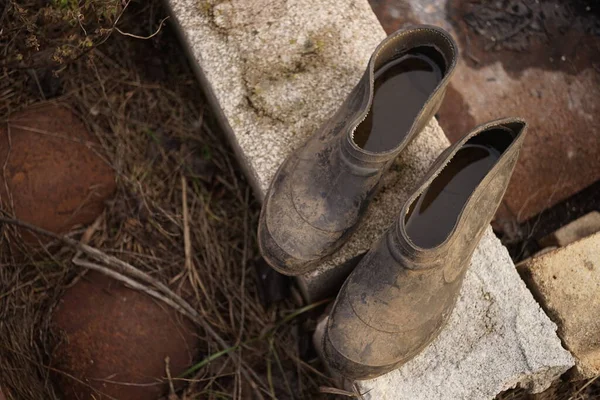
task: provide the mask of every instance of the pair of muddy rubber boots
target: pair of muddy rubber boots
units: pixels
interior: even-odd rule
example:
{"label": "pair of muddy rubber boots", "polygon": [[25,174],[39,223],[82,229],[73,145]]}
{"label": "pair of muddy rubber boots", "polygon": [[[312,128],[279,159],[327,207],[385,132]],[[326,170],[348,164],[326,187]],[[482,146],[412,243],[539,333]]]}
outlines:
{"label": "pair of muddy rubber boots", "polygon": [[[369,379],[395,369],[413,357],[437,336],[454,308],[464,276],[474,250],[500,203],[516,163],[526,130],[525,122],[515,117],[488,122],[476,128],[442,153],[408,199],[391,227],[371,248],[344,283],[332,308],[323,339],[324,355],[331,367],[349,379]],[[274,177],[262,208],[258,232],[260,250],[268,263],[282,274],[297,275],[309,272],[341,246],[358,225],[386,170],[437,112],[457,61],[457,46],[447,32],[433,26],[418,26],[391,34],[375,49],[364,75],[335,114],[301,147],[287,158]]]}

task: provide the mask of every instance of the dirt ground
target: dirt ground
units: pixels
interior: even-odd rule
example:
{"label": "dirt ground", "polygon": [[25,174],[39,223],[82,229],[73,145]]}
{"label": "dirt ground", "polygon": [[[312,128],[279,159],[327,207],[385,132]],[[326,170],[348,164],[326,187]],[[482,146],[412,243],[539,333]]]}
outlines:
{"label": "dirt ground", "polygon": [[597,50],[595,38],[600,36],[600,11],[594,1],[584,0],[563,1],[549,0],[538,1],[520,0],[513,0],[497,2],[451,0],[446,5],[448,15],[460,32],[459,40],[466,41],[470,45],[463,56],[471,66],[479,67],[499,61],[510,74],[517,75],[524,70],[532,67],[559,70],[575,75],[590,66],[590,61],[600,61],[596,58],[590,59],[590,55],[596,56]]}
{"label": "dirt ground", "polygon": [[453,33],[461,50],[459,66],[448,88],[445,100],[437,116],[450,140],[455,140],[478,123],[508,115],[518,115],[528,120],[529,132],[512,180],[493,224],[495,231],[509,249],[516,263],[540,250],[535,240],[590,211],[600,209],[597,191],[600,167],[600,143],[597,139],[595,117],[600,104],[596,90],[600,77],[600,23],[598,2],[587,0],[560,1],[554,0],[512,0],[492,1],[470,0],[429,0],[421,2],[406,0],[370,0],[372,7],[388,34],[406,25],[424,22],[445,26]]}
{"label": "dirt ground", "polygon": [[514,224],[521,224],[561,201],[565,200],[598,180],[600,141],[594,139],[600,92],[595,92],[600,80],[600,22],[598,4],[592,1],[520,0],[490,2],[453,0],[446,3],[445,12],[454,29],[461,48],[463,66],[453,79],[453,87],[439,112],[439,121],[452,140],[475,124],[502,115],[519,115],[529,123],[529,133],[497,219],[497,224],[509,237]]}
{"label": "dirt ground", "polygon": [[[212,122],[200,89],[160,1],[101,0],[85,2],[62,0],[7,1],[0,5],[0,119],[4,125],[10,114],[51,100],[67,107],[81,119],[99,144],[95,149],[116,172],[116,191],[92,230],[76,229],[67,236],[79,242],[85,234],[87,243],[107,256],[115,256],[174,291],[176,297],[199,311],[195,334],[202,345],[184,376],[166,376],[160,382],[173,383],[168,399],[308,399],[333,397],[327,393],[333,384],[321,371],[321,365],[311,345],[311,335],[324,303],[304,304],[288,279],[276,275],[259,260],[255,235],[259,207],[237,165],[233,153]],[[63,399],[60,382],[74,378],[53,367],[54,351],[61,339],[52,326],[52,315],[65,290],[79,280],[88,280],[85,269],[72,263],[77,250],[54,241],[42,249],[25,241],[14,225],[13,208],[4,206],[0,258],[0,388],[9,400]],[[191,244],[190,252],[184,250],[184,242]]]}
{"label": "dirt ground", "polygon": [[[509,0],[498,2],[459,0],[449,0],[446,5],[447,17],[455,28],[463,51],[462,57],[469,67],[479,69],[499,62],[510,77],[519,78],[525,70],[532,68],[553,71],[558,71],[574,76],[590,67],[599,70],[600,62],[597,37],[600,37],[600,11],[593,1],[579,0],[565,2],[554,0]],[[440,120],[447,120],[447,131],[458,133],[470,128],[475,122],[472,116],[463,112],[467,108],[464,99],[455,91],[448,94],[447,108],[440,110]],[[568,113],[564,118],[572,120],[572,114]],[[457,113],[461,113],[461,118],[453,118]],[[554,107],[556,113],[562,111]]]}

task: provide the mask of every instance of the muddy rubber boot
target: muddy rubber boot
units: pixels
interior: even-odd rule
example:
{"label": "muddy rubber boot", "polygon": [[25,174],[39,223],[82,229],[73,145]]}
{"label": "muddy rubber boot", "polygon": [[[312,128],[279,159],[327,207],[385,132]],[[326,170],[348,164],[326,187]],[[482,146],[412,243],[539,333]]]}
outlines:
{"label": "muddy rubber boot", "polygon": [[259,247],[266,261],[276,270],[286,275],[297,275],[308,272],[345,242],[357,224],[376,189],[382,175],[397,156],[426,125],[439,108],[448,82],[456,66],[457,46],[447,32],[436,27],[419,26],[393,33],[377,47],[362,78],[338,110],[304,145],[289,156],[276,173],[263,203],[258,230]]}
{"label": "muddy rubber boot", "polygon": [[325,358],[334,370],[351,379],[370,379],[395,369],[415,356],[436,337],[446,322],[454,307],[473,252],[499,206],[516,163],[527,126],[522,120],[511,118],[496,121],[480,126],[443,152],[403,207],[397,220],[364,257],[343,285],[332,308],[323,341]]}

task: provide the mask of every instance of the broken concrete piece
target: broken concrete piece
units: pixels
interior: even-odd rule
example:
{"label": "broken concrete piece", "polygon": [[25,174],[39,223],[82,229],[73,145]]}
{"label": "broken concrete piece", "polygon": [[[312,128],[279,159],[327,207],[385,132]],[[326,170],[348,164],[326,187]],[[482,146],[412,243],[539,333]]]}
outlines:
{"label": "broken concrete piece", "polygon": [[567,246],[531,259],[521,264],[518,269],[537,299],[548,314],[558,324],[558,332],[565,345],[576,358],[576,372],[579,378],[590,378],[600,374],[600,232]]}
{"label": "broken concrete piece", "polygon": [[[424,399],[450,399],[454,400],[491,399],[502,391],[518,386],[534,392],[543,391],[559,376],[573,365],[573,360],[569,353],[563,349],[555,333],[556,327],[546,316],[517,275],[507,251],[489,228],[475,252],[465,279],[457,305],[446,327],[437,339],[418,356],[397,370],[375,379],[356,382],[365,399],[381,400]],[[325,328],[322,321],[320,329]]]}
{"label": "broken concrete piece", "polygon": [[597,211],[593,211],[566,225],[549,235],[539,240],[539,244],[543,247],[557,246],[562,247],[600,231],[600,212]]}
{"label": "broken concrete piece", "polygon": [[[312,0],[285,1],[281,0],[169,0],[173,13],[208,96],[259,198],[263,197],[279,165],[291,151],[303,142],[341,103],[362,74],[372,51],[385,35],[366,0],[346,0],[335,2]],[[494,395],[505,388],[521,384],[537,390],[545,387],[572,364],[569,354],[561,348],[552,324],[526,291],[503,247],[489,232],[478,251],[481,263],[468,278],[461,312],[457,310],[459,323],[450,324],[444,335],[454,339],[441,347],[441,357],[433,356],[413,362],[409,376],[418,378],[416,382],[435,383],[436,394],[466,392]],[[298,279],[308,303],[327,296],[334,296],[355,262],[388,227],[417,183],[448,142],[442,130],[434,119],[405,151],[385,176],[382,188],[371,204],[359,229],[334,257],[313,273]],[[387,375],[389,381],[371,381],[361,385],[371,385],[373,399],[397,398],[396,393],[420,393],[410,399],[433,399],[422,387],[414,386],[411,392],[396,388],[407,383],[401,372]],[[496,379],[485,381],[485,375],[499,375]],[[493,310],[501,305],[501,311],[485,313],[488,307]],[[456,370],[453,363],[459,363],[462,369]],[[515,348],[521,348],[523,355],[517,354]],[[507,304],[515,309],[510,315]],[[497,374],[501,368],[508,372]]]}

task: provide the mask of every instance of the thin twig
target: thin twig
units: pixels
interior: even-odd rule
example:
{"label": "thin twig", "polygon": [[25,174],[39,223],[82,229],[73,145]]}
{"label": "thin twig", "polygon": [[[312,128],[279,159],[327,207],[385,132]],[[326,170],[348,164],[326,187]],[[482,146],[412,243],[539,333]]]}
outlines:
{"label": "thin twig", "polygon": [[45,101],[46,99],[46,97],[40,83],[39,78],[34,68],[29,71],[33,77],[35,82],[41,98]]}
{"label": "thin twig", "polygon": [[116,272],[109,268],[75,257],[72,260],[73,264],[99,272],[123,283],[132,288],[145,293],[163,302],[186,316],[196,323],[199,323],[199,318],[195,315],[191,314],[186,310],[171,299],[144,285],[140,284],[134,280],[120,273]]}
{"label": "thin twig", "polygon": [[[96,394],[101,395],[109,400],[119,400],[113,397],[108,394],[99,392],[99,390],[93,386],[86,382],[80,379],[75,376],[64,371],[50,366],[43,366],[48,370],[61,375],[65,376],[71,380],[89,389],[93,392],[92,397]],[[30,361],[34,362],[33,360]]]}
{"label": "thin twig", "polygon": [[210,297],[209,296],[201,278],[195,273],[195,269],[193,268],[192,253],[192,248],[190,235],[189,214],[188,207],[187,184],[185,176],[181,173],[182,201],[183,227],[184,245],[185,264],[185,268],[190,274],[194,275],[195,280],[197,281],[206,299]]}
{"label": "thin twig", "polygon": [[351,392],[344,390],[331,387],[326,387],[322,386],[319,388],[319,392],[322,393],[333,394],[338,395],[355,398],[359,397],[353,392]]}
{"label": "thin twig", "polygon": [[183,228],[184,247],[185,261],[185,267],[188,271],[192,269],[192,263],[191,250],[192,248],[190,238],[189,219],[188,212],[187,185],[186,180],[184,175],[182,173],[181,177],[182,199]]}
{"label": "thin twig", "polygon": [[169,394],[169,398],[170,398],[175,395],[175,390],[171,374],[170,367],[170,357],[166,356],[164,362],[165,360],[165,370],[167,378],[169,385],[169,390],[170,390]]}
{"label": "thin twig", "polygon": [[571,396],[570,396],[568,400],[575,400],[579,394],[592,384],[598,379],[600,378],[600,375],[598,375],[591,379]]}
{"label": "thin twig", "polygon": [[246,194],[244,202],[244,244],[242,258],[242,269],[240,285],[241,301],[241,312],[240,323],[237,342],[238,344],[241,342],[242,336],[244,330],[245,318],[245,300],[246,298],[245,293],[245,289],[246,283],[245,281],[247,265],[248,251],[249,230],[248,217],[249,186],[246,191]]}
{"label": "thin twig", "polygon": [[520,32],[525,28],[531,24],[531,20],[529,19],[523,22],[515,27],[516,28],[506,34],[498,38],[493,39],[493,41],[487,45],[485,47],[486,52],[487,51],[491,49],[495,46],[500,44],[514,36]]}
{"label": "thin twig", "polygon": [[118,27],[115,26],[115,29],[122,35],[144,40],[150,39],[155,36],[159,33],[162,27],[164,22],[170,17],[168,16],[161,20],[159,26],[156,31],[152,34],[148,36],[140,36],[125,32],[121,31]]}

